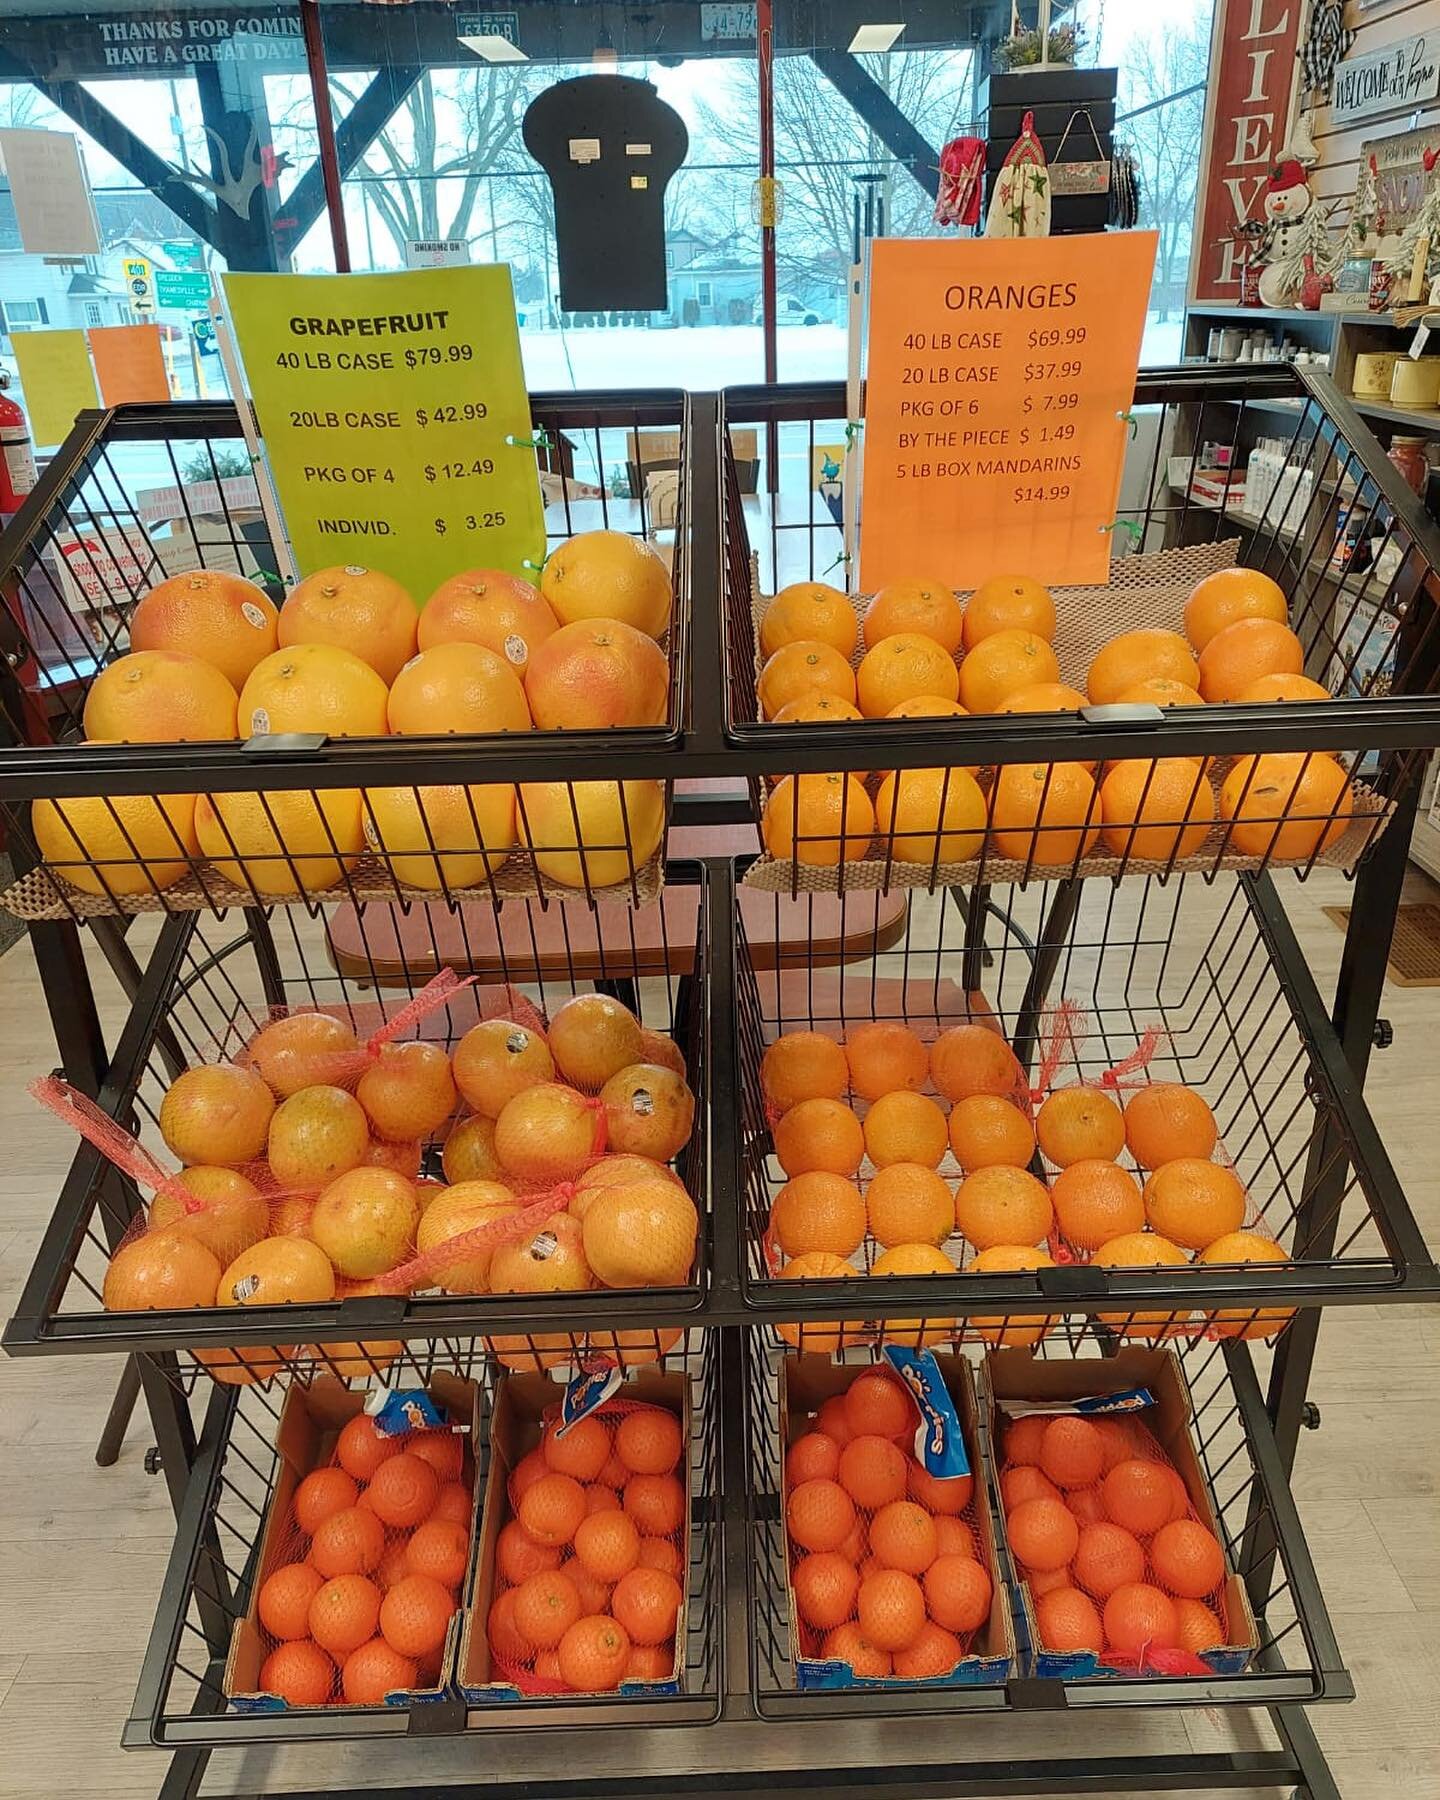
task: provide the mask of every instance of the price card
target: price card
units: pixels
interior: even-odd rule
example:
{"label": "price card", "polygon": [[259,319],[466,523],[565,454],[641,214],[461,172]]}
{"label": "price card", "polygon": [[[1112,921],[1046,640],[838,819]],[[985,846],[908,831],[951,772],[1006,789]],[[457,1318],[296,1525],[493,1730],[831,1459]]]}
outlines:
{"label": "price card", "polygon": [[867,593],[893,580],[926,576],[969,590],[993,574],[1021,574],[1052,584],[1093,584],[1108,581],[1111,539],[1122,470],[1156,243],[1153,231],[1038,239],[880,240],[872,248],[863,456],[860,585]]}
{"label": "price card", "polygon": [[297,563],[302,573],[337,563],[361,563],[392,575],[422,604],[448,576],[476,566],[533,574],[545,555],[544,517],[509,269],[502,264],[375,275],[311,276],[234,274],[225,277],[228,306]]}

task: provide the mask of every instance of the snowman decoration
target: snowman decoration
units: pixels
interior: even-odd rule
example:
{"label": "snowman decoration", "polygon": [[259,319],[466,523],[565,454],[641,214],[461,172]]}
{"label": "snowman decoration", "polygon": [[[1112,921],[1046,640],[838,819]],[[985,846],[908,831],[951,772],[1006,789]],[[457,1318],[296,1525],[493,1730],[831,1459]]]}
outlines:
{"label": "snowman decoration", "polygon": [[1305,168],[1297,159],[1287,158],[1272,169],[1264,189],[1264,208],[1266,227],[1266,266],[1260,274],[1259,292],[1262,303],[1272,307],[1284,307],[1292,302],[1295,289],[1293,270],[1302,251],[1312,222],[1305,218],[1313,203]]}

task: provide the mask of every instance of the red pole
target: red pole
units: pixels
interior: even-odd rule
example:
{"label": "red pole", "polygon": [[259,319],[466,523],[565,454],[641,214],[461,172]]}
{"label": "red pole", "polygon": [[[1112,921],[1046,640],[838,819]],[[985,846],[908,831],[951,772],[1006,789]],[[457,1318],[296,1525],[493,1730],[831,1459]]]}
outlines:
{"label": "red pole", "polygon": [[318,152],[337,272],[350,272],[351,267],[343,205],[342,187],[328,87],[328,75],[318,0],[299,0],[305,50],[317,130]]}
{"label": "red pole", "polygon": [[757,51],[759,82],[759,158],[762,200],[761,246],[762,264],[762,317],[764,348],[764,380],[769,385],[778,380],[776,231],[774,222],[775,184],[773,0],[757,0]]}

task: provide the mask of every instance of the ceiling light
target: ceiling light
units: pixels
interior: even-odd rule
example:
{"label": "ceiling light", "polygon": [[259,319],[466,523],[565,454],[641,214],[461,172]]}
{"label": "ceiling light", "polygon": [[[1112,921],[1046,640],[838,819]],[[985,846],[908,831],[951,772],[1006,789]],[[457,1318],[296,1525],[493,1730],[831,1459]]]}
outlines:
{"label": "ceiling light", "polygon": [[484,60],[490,63],[514,63],[528,60],[527,54],[503,35],[462,35],[458,41]]}
{"label": "ceiling light", "polygon": [[862,24],[858,27],[848,47],[850,52],[886,52],[892,47],[905,28],[903,23]]}

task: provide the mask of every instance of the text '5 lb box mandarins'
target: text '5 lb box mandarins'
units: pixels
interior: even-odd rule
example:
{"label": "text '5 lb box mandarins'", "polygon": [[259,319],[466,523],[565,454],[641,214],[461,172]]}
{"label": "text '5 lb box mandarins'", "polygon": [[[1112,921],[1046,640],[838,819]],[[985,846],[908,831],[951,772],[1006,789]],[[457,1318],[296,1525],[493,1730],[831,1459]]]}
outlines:
{"label": "text '5 lb box mandarins'", "polygon": [[638,1698],[682,1694],[686,1658],[691,1495],[691,1393],[686,1374],[645,1368],[620,1381],[618,1369],[578,1379],[568,1389],[539,1372],[509,1375],[497,1386],[489,1423],[489,1461],[477,1552],[458,1657],[457,1683],[467,1703],[498,1708],[572,1696]]}
{"label": "text '5 lb box mandarins'", "polygon": [[474,1382],[439,1372],[424,1386],[387,1393],[379,1415],[366,1413],[366,1394],[327,1376],[289,1389],[280,1411],[275,1440],[276,1472],[254,1564],[258,1571],[245,1614],[234,1623],[223,1690],[237,1712],[271,1712],[324,1706],[410,1706],[446,1699],[459,1635],[459,1605],[477,1539],[476,1456],[480,1390]]}
{"label": "text '5 lb box mandarins'", "polygon": [[785,1358],[780,1365],[781,1504],[786,1546],[785,1581],[796,1682],[801,1689],[913,1686],[947,1687],[1001,1685],[1011,1672],[1015,1652],[1009,1600],[1001,1576],[981,1467],[977,1404],[968,1362],[959,1356],[890,1348],[891,1363],[847,1367],[814,1357]]}
{"label": "text '5 lb box mandarins'", "polygon": [[981,1366],[981,1397],[1016,1606],[1017,1633],[1037,1678],[1064,1680],[1240,1675],[1259,1645],[1245,1586],[1232,1569],[1192,1434],[1193,1405],[1179,1360],[1172,1350],[1131,1347],[1101,1359],[1044,1359],[1019,1348],[992,1351]]}

